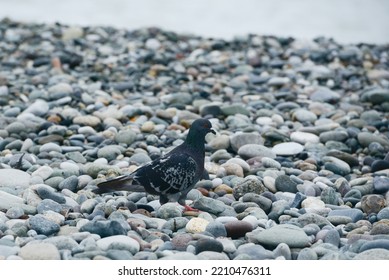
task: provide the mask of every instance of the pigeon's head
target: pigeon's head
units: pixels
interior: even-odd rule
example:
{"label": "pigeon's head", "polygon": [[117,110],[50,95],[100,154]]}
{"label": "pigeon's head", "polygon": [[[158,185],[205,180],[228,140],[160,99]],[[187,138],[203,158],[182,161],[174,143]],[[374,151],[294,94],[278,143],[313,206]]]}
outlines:
{"label": "pigeon's head", "polygon": [[209,133],[217,134],[216,133],[212,128],[212,125],[210,121],[206,119],[196,119],[192,124],[190,128],[190,131],[194,131],[198,136],[202,135],[204,136]]}
{"label": "pigeon's head", "polygon": [[196,119],[192,124],[189,130],[189,132],[186,139],[186,143],[192,146],[196,147],[200,147],[204,148],[205,138],[206,134],[211,133],[216,134],[214,130],[213,131],[212,126],[209,120],[205,119]]}

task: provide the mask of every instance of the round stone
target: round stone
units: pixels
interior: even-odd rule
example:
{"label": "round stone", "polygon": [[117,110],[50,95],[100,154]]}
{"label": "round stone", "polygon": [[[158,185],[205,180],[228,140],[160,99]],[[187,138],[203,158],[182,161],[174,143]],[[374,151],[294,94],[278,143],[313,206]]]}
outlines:
{"label": "round stone", "polygon": [[198,254],[204,251],[222,252],[223,251],[223,247],[222,243],[214,239],[205,238],[201,239],[196,242],[195,249],[196,254]]}
{"label": "round stone", "polygon": [[224,225],[226,229],[227,233],[227,237],[233,238],[234,239],[242,237],[244,237],[246,233],[251,232],[253,229],[252,225],[249,223],[245,221],[241,221],[237,220],[238,221],[233,221],[225,223]]}
{"label": "round stone", "polygon": [[182,210],[178,207],[177,203],[168,203],[161,205],[161,207],[157,210],[156,215],[159,218],[165,219],[167,220],[171,218],[180,217],[182,216]]}
{"label": "round stone", "polygon": [[53,245],[53,244],[41,242],[39,243],[29,243],[22,247],[19,253],[19,255],[22,259],[27,260],[60,260],[61,258],[60,253],[56,246]]}
{"label": "round stone", "polygon": [[210,222],[202,218],[193,218],[189,220],[189,221],[186,225],[186,232],[191,233],[201,233],[205,231],[207,226],[209,223]]}
{"label": "round stone", "polygon": [[39,234],[42,234],[48,236],[52,235],[56,233],[60,230],[60,226],[54,222],[49,220],[39,213],[38,215],[32,216],[28,221],[29,226]]}
{"label": "round stone", "polygon": [[291,133],[290,138],[293,141],[299,143],[303,145],[307,143],[319,143],[320,141],[319,137],[316,135],[312,133],[297,131]]}
{"label": "round stone", "polygon": [[14,169],[0,169],[0,187],[11,188],[19,187],[23,188],[27,188],[29,186],[31,175],[26,172],[20,170]]}
{"label": "round stone", "polygon": [[289,176],[285,175],[279,175],[275,180],[275,186],[278,191],[295,193],[298,191],[297,188],[297,183],[290,178]]}
{"label": "round stone", "polygon": [[225,227],[222,223],[215,221],[211,221],[206,227],[205,231],[213,235],[215,238],[220,237],[225,237],[227,236],[227,232]]}
{"label": "round stone", "polygon": [[370,195],[366,195],[362,197],[361,202],[361,207],[363,211],[367,214],[378,213],[386,206],[386,202],[383,196],[374,194]]}
{"label": "round stone", "polygon": [[190,241],[191,242],[193,239],[192,234],[185,233],[181,233],[176,235],[172,238],[171,242],[174,249],[180,251],[185,251]]}
{"label": "round stone", "polygon": [[249,159],[255,157],[266,157],[273,158],[273,160],[276,156],[275,152],[268,148],[264,146],[257,144],[246,144],[242,146],[241,146],[238,151],[238,155],[242,157],[244,159]]}
{"label": "round stone", "polygon": [[288,142],[286,143],[281,143],[276,145],[272,148],[272,152],[276,154],[278,156],[285,156],[296,155],[300,153],[304,150],[304,146],[301,145],[301,144],[294,142]]}
{"label": "round stone", "polygon": [[120,235],[114,235],[116,236],[111,236],[100,239],[96,241],[96,245],[101,249],[105,251],[114,249],[119,250],[124,250],[128,251],[133,254],[136,254],[140,249],[140,244],[134,239],[128,236]]}
{"label": "round stone", "polygon": [[288,224],[282,224],[280,225],[276,225],[270,228],[264,230],[253,236],[254,241],[263,245],[270,248],[275,248],[281,243],[285,243],[291,248],[302,248],[307,247],[310,243],[310,239],[302,229],[294,225]]}

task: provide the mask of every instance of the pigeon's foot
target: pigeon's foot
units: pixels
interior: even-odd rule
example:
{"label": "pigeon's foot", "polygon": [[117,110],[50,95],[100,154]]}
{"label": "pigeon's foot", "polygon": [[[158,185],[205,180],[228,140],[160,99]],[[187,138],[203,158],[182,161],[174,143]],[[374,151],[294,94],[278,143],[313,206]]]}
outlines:
{"label": "pigeon's foot", "polygon": [[192,206],[186,205],[184,205],[184,212],[188,211],[199,212],[199,210],[191,207]]}

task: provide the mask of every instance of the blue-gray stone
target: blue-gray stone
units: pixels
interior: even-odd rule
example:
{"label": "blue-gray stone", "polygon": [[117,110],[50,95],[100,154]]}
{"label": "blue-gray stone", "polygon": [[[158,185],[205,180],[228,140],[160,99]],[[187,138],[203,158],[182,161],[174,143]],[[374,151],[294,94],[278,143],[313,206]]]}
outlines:
{"label": "blue-gray stone", "polygon": [[377,219],[379,220],[388,219],[389,221],[389,207],[385,207],[387,208],[383,208],[382,211],[381,209],[377,215]]}
{"label": "blue-gray stone", "polygon": [[298,191],[297,188],[297,183],[290,178],[289,176],[285,175],[281,175],[277,177],[275,181],[275,186],[278,191],[295,193]]}
{"label": "blue-gray stone", "polygon": [[106,252],[106,257],[107,257],[113,260],[131,260],[133,259],[133,255],[129,252],[127,250],[123,250],[111,249]]}
{"label": "blue-gray stone", "polygon": [[202,196],[194,202],[193,207],[196,209],[217,215],[218,214],[222,213],[225,209],[226,207],[224,203],[218,200],[213,199],[208,197]]}
{"label": "blue-gray stone", "polygon": [[60,230],[60,226],[54,222],[47,219],[42,215],[40,214],[36,214],[38,215],[33,216],[28,220],[29,226],[39,234],[42,234],[46,236],[49,236],[56,233]]}
{"label": "blue-gray stone", "polygon": [[307,196],[300,192],[297,192],[294,198],[294,199],[290,205],[291,208],[301,208],[301,204],[304,199],[306,199]]}
{"label": "blue-gray stone", "polygon": [[180,217],[182,216],[182,212],[180,208],[178,207],[176,203],[164,203],[156,212],[156,216],[159,218],[166,219],[166,220],[171,218]]}
{"label": "blue-gray stone", "polygon": [[215,221],[211,222],[210,222],[206,227],[205,231],[213,235],[215,238],[220,237],[225,237],[227,236],[227,232],[225,227],[222,223]]}
{"label": "blue-gray stone", "polygon": [[389,178],[387,177],[374,177],[373,182],[374,191],[377,193],[385,193],[389,191]]}
{"label": "blue-gray stone", "polygon": [[374,172],[386,169],[389,169],[389,161],[385,160],[376,160],[372,163],[371,167],[371,171]]}
{"label": "blue-gray stone", "polygon": [[198,254],[204,251],[208,251],[221,252],[223,251],[223,247],[222,243],[214,239],[208,238],[205,238],[198,240],[195,245],[195,250],[196,254]]}
{"label": "blue-gray stone", "polygon": [[235,259],[239,258],[240,255],[244,255],[248,256],[249,259],[253,260],[257,260],[274,259],[274,255],[272,251],[267,250],[262,246],[258,244],[254,245],[240,246],[232,256]]}
{"label": "blue-gray stone", "polygon": [[360,201],[362,197],[362,196],[361,192],[357,189],[351,189],[351,190],[347,192],[343,198],[344,203],[349,202],[353,205],[354,205]]}
{"label": "blue-gray stone", "polygon": [[286,260],[291,260],[292,258],[291,251],[288,245],[284,243],[280,243],[273,251],[275,258],[279,257],[283,257]]}
{"label": "blue-gray stone", "polygon": [[353,209],[349,208],[351,209],[339,209],[331,210],[328,214],[328,216],[343,216],[350,217],[354,223],[362,219],[363,219],[363,213],[361,210],[357,209]]}
{"label": "blue-gray stone", "polygon": [[372,249],[379,249],[377,248],[389,250],[389,240],[387,239],[379,239],[375,240],[369,241],[363,244],[360,248],[360,252],[361,252]]}
{"label": "blue-gray stone", "polygon": [[378,249],[373,249],[367,250],[356,255],[353,259],[354,260],[389,260],[389,250],[376,248]]}
{"label": "blue-gray stone", "polygon": [[78,177],[74,175],[71,176],[65,179],[61,182],[59,183],[58,187],[60,190],[67,189],[72,190],[70,191],[75,192],[77,191],[78,183]]}
{"label": "blue-gray stone", "polygon": [[272,207],[270,212],[268,215],[269,219],[270,219],[277,222],[279,217],[283,214],[285,210],[289,210],[290,208],[289,204],[287,201],[283,200],[279,200],[272,203]]}
{"label": "blue-gray stone", "polygon": [[47,187],[43,185],[39,186],[38,186],[36,190],[38,195],[43,199],[50,199],[60,204],[62,204],[66,203],[66,200],[63,195],[59,193],[55,193],[55,192],[51,190]]}
{"label": "blue-gray stone", "polygon": [[318,258],[317,254],[313,249],[309,248],[304,248],[298,253],[297,260],[317,260]]}
{"label": "blue-gray stone", "polygon": [[339,203],[339,195],[335,190],[334,188],[330,187],[323,189],[320,196],[321,199],[324,203],[334,205],[338,205]]}
{"label": "blue-gray stone", "polygon": [[61,213],[62,207],[59,203],[54,201],[50,199],[44,199],[39,203],[37,207],[37,211],[38,213],[42,213],[49,210],[59,213],[60,211]]}
{"label": "blue-gray stone", "polygon": [[326,243],[329,243],[337,247],[339,247],[340,243],[340,236],[338,231],[334,229],[332,229],[328,231],[324,239],[325,244]]}
{"label": "blue-gray stone", "polygon": [[126,235],[127,232],[119,222],[114,220],[110,221],[97,220],[97,221],[88,222],[80,228],[80,232],[84,232],[84,231],[96,234],[102,237],[106,237],[114,235]]}
{"label": "blue-gray stone", "polygon": [[269,212],[272,206],[272,201],[268,198],[258,194],[252,193],[247,193],[243,195],[242,200],[244,202],[253,202],[255,203],[262,209],[267,213]]}

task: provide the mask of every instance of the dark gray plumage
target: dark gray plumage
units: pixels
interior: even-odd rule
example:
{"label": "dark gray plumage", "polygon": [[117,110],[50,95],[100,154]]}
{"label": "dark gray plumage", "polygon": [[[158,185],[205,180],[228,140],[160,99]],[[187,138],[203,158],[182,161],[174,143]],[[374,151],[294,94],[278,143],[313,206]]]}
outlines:
{"label": "dark gray plumage", "polygon": [[142,166],[130,174],[121,176],[98,184],[95,193],[101,193],[126,190],[127,191],[145,191],[150,194],[159,195],[161,204],[171,201],[176,201],[185,207],[185,201],[187,194],[202,177],[204,173],[205,141],[206,134],[211,133],[215,133],[212,129],[211,123],[206,119],[197,119],[192,124],[189,130],[186,140],[181,144],[165,155],[152,161]]}

